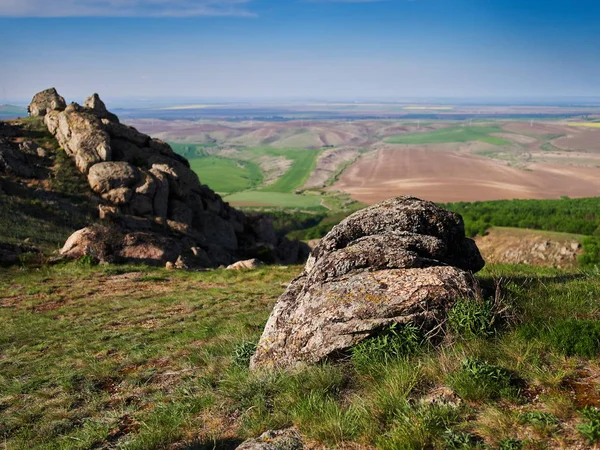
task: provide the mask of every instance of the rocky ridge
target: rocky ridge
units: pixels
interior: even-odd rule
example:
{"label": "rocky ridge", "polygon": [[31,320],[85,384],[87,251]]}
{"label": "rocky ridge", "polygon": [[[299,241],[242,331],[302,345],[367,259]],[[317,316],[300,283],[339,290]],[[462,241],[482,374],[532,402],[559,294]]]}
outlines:
{"label": "rocky ridge", "polygon": [[251,362],[251,368],[288,368],[307,363],[311,364],[343,355],[345,351],[394,324],[416,323],[424,332],[431,330],[443,321],[447,312],[459,298],[471,298],[477,295],[479,288],[472,274],[483,268],[484,262],[474,242],[465,237],[464,225],[460,216],[437,206],[433,203],[410,197],[401,197],[385,201],[355,213],[336,226],[314,249],[303,272],[293,281],[275,305]]}
{"label": "rocky ridge", "polygon": [[92,95],[81,105],[74,103],[67,105],[54,88],[36,94],[28,108],[32,117],[43,117],[44,123],[66,153],[71,157],[79,171],[86,176],[89,186],[97,196],[100,225],[77,231],[65,244],[61,252],[65,256],[77,258],[87,255],[102,261],[129,261],[163,264],[183,259],[185,267],[212,267],[232,264],[240,260],[256,257],[266,262],[293,263],[304,260],[309,251],[303,244],[277,237],[269,218],[264,216],[248,216],[225,203],[220,196],[201,183],[186,159],[175,153],[167,143],[150,137],[120,122],[117,116],[109,112],[97,93]]}

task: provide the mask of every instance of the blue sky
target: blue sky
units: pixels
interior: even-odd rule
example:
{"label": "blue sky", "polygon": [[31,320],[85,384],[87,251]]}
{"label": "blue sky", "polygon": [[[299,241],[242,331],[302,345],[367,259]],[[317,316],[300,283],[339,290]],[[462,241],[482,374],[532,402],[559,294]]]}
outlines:
{"label": "blue sky", "polygon": [[600,1],[485,0],[149,0],[0,0],[0,103],[27,99],[40,90],[54,85],[69,100],[80,100],[95,91],[105,97],[139,99],[175,97],[201,99],[263,99],[394,100],[409,97],[529,97],[600,96]]}

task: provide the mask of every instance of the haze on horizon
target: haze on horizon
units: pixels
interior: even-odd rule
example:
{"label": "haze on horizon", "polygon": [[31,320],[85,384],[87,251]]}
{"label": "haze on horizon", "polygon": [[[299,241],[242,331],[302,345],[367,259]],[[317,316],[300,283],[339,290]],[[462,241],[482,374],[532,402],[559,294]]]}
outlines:
{"label": "haze on horizon", "polygon": [[366,99],[389,100],[424,97],[517,98],[600,97],[600,3],[596,1],[488,0],[183,0],[0,0],[0,62],[0,103],[28,101],[35,92],[54,85],[68,100],[81,99],[95,91],[109,99],[127,98],[264,99],[279,100],[292,99]]}

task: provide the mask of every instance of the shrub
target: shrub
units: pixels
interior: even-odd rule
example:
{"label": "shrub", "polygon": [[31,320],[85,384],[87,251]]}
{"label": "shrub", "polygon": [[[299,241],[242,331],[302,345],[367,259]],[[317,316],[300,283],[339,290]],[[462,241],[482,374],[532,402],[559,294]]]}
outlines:
{"label": "shrub", "polygon": [[463,361],[461,369],[449,376],[449,383],[453,390],[462,398],[466,400],[478,400],[491,399],[501,397],[517,397],[519,392],[516,386],[516,381],[510,372],[506,369],[475,358],[468,358]]}
{"label": "shrub", "polygon": [[363,341],[351,349],[351,354],[352,362],[358,370],[365,368],[372,364],[388,363],[401,357],[412,354],[418,350],[423,342],[423,337],[420,329],[411,324],[403,325],[395,323],[384,329],[377,335]]}
{"label": "shrub", "polygon": [[583,241],[582,245],[584,252],[579,258],[579,262],[581,266],[586,267],[594,266],[600,263],[600,238],[596,237],[586,237]]}
{"label": "shrub", "polygon": [[600,410],[597,408],[587,406],[580,414],[587,420],[577,425],[576,429],[588,439],[591,445],[595,442],[600,439]]}
{"label": "shrub", "polygon": [[489,300],[459,299],[455,306],[449,311],[448,318],[451,329],[457,333],[470,336],[488,336],[493,334],[495,317],[494,310],[493,301]]}

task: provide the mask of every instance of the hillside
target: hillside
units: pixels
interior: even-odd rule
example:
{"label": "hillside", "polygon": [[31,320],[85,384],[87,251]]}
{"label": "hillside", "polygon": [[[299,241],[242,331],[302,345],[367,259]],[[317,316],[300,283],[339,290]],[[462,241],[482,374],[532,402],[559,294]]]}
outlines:
{"label": "hillside", "polygon": [[257,436],[266,429],[297,426],[310,448],[441,448],[487,448],[518,449],[556,448],[585,449],[597,437],[598,413],[585,407],[600,406],[598,394],[598,301],[600,286],[595,273],[519,266],[489,266],[481,276],[482,281],[502,286],[491,311],[503,312],[491,328],[487,310],[469,312],[440,343],[422,345],[406,356],[381,362],[377,353],[340,364],[324,364],[294,373],[249,373],[245,365],[250,343],[256,342],[276,297],[301,268],[268,268],[250,272],[172,272],[140,266],[94,267],[74,263],[41,269],[0,269],[0,319],[4,324],[0,331],[1,436],[6,448],[126,448],[130,449],[201,448],[234,449],[244,438]]}

